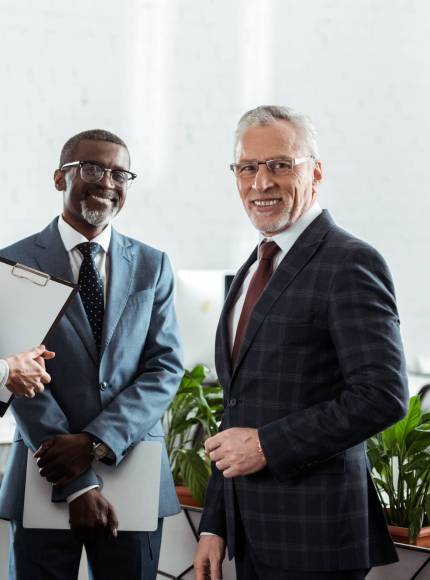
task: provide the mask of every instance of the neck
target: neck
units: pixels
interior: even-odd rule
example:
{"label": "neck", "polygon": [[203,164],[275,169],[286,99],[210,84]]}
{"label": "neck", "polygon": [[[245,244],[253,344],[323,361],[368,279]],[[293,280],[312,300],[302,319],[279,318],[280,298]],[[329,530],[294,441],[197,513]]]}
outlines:
{"label": "neck", "polygon": [[96,237],[105,229],[107,224],[100,226],[94,226],[90,224],[83,220],[74,219],[69,215],[63,214],[63,219],[73,228],[81,234],[90,241]]}

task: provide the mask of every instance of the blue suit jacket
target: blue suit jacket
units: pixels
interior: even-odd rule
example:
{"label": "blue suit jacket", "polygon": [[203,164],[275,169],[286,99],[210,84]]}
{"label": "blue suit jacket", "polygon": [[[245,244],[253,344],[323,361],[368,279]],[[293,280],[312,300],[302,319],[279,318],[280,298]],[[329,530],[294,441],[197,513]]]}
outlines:
{"label": "blue suit jacket", "polygon": [[216,366],[225,396],[225,411],[221,427],[258,427],[260,440],[268,463],[266,468],[252,475],[226,480],[214,465],[200,528],[227,538],[230,556],[234,555],[236,515],[238,509],[248,538],[262,562],[283,569],[324,571],[367,568],[397,560],[366,463],[365,440],[401,418],[405,413],[408,393],[404,359],[392,280],[385,262],[375,249],[336,226],[326,210],[306,228],[277,268],[251,314],[235,367],[231,363],[228,335],[228,316],[248,269],[257,257],[256,249],[234,279],[221,316],[216,339]]}
{"label": "blue suit jacket", "polygon": [[[119,464],[129,450],[140,441],[156,439],[163,442],[159,517],[176,513],[179,509],[164,443],[160,418],[174,395],[182,375],[181,352],[173,300],[173,276],[167,256],[162,252],[113,231],[109,249],[110,268],[100,361],[91,329],[79,295],[71,303],[62,319],[46,341],[47,348],[56,352],[56,358],[46,364],[53,381],[42,394],[33,399],[15,399],[12,408],[18,426],[9,456],[4,479],[0,491],[0,518],[22,519],[27,448],[36,450],[43,441],[57,434],[87,432],[105,442],[115,455],[115,463]],[[1,255],[67,280],[73,279],[68,256],[60,237],[56,218],[46,229],[1,251]],[[53,488],[53,501],[64,501],[69,494],[97,482],[96,472],[91,468],[62,489]]]}

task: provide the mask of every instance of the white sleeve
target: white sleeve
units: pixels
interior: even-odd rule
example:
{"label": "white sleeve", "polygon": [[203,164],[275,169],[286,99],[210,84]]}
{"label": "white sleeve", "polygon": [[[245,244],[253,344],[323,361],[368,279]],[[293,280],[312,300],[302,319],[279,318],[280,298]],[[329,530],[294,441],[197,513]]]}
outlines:
{"label": "white sleeve", "polygon": [[66,499],[67,503],[71,503],[74,499],[76,499],[90,490],[93,489],[99,488],[99,486],[97,485],[91,485],[75,492],[67,497]]}
{"label": "white sleeve", "polygon": [[6,385],[9,375],[9,369],[8,365],[6,361],[2,359],[0,359],[0,389],[3,389]]}

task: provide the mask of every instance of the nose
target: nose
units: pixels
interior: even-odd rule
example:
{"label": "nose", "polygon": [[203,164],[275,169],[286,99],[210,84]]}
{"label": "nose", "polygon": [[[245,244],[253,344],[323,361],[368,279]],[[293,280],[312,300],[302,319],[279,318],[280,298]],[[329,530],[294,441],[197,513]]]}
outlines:
{"label": "nose", "polygon": [[261,193],[273,187],[275,184],[272,173],[270,172],[265,164],[260,164],[254,178],[253,187],[257,192]]}
{"label": "nose", "polygon": [[112,178],[112,173],[111,169],[105,168],[103,175],[101,179],[98,183],[99,183],[105,187],[110,188],[110,189],[115,188],[115,183]]}

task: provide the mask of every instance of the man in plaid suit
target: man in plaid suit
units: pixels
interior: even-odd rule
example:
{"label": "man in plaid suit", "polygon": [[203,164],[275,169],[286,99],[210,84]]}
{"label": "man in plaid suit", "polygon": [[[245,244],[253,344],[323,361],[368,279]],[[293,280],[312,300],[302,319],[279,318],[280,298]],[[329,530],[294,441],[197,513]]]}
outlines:
{"label": "man in plaid suit", "polygon": [[375,249],[337,226],[328,212],[317,204],[317,190],[322,174],[313,125],[308,118],[286,107],[259,107],[243,115],[236,131],[236,162],[231,165],[245,210],[260,234],[260,244],[235,276],[222,313],[216,337],[216,367],[225,395],[225,411],[220,432],[205,443],[214,465],[200,527],[201,536],[195,558],[196,580],[219,579],[226,545],[230,556],[235,557],[238,580],[362,580],[369,568],[398,560],[366,463],[365,440],[403,417],[407,402],[407,382],[393,284],[386,263]]}

